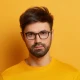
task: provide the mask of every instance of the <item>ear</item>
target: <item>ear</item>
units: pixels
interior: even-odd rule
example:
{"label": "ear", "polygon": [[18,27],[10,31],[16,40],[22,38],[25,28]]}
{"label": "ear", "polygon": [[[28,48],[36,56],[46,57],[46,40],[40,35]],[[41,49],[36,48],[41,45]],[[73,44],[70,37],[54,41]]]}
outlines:
{"label": "ear", "polygon": [[52,29],[52,40],[54,37],[54,29]]}
{"label": "ear", "polygon": [[24,41],[25,41],[23,32],[20,32],[21,36],[23,40]]}

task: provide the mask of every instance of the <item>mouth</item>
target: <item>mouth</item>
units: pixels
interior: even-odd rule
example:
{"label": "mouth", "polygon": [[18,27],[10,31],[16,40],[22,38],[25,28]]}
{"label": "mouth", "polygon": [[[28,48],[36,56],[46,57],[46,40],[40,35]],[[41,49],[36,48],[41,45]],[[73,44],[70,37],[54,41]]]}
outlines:
{"label": "mouth", "polygon": [[43,46],[41,45],[39,46],[35,46],[35,49],[43,49]]}

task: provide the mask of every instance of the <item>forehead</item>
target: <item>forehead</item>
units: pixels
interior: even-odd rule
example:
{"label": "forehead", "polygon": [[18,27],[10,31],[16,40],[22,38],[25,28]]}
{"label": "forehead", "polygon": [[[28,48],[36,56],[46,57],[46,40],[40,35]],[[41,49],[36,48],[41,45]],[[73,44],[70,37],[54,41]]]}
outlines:
{"label": "forehead", "polygon": [[49,23],[45,22],[35,22],[37,23],[30,24],[25,27],[24,32],[32,31],[33,32],[39,32],[43,30],[51,31],[50,30],[50,28]]}

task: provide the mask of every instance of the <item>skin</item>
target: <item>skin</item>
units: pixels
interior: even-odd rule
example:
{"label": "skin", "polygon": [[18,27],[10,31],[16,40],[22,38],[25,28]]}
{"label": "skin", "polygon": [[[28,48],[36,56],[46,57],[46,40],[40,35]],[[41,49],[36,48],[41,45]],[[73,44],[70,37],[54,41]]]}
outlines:
{"label": "skin", "polygon": [[[43,40],[38,37],[40,36],[36,35],[36,39],[32,40],[29,40],[27,39],[25,34],[23,34],[26,33],[27,32],[31,32],[38,33],[43,30],[50,31],[50,27],[48,23],[46,22],[42,23],[44,22],[35,22],[37,23],[30,24],[25,27],[24,32],[24,33],[23,33],[21,33],[21,35],[26,45],[26,46],[28,49],[28,51],[31,47],[33,45],[36,43],[41,43],[45,44],[46,47],[50,46],[48,47],[50,48],[52,40],[52,37],[53,31],[52,34],[49,34],[48,38]],[[28,65],[33,66],[44,66],[50,63],[51,59],[49,51],[49,49],[45,55],[41,57],[37,57],[31,54],[29,50],[29,56],[26,60],[25,60]],[[38,47],[43,51],[46,49],[43,47]],[[36,47],[35,49],[37,49]]]}

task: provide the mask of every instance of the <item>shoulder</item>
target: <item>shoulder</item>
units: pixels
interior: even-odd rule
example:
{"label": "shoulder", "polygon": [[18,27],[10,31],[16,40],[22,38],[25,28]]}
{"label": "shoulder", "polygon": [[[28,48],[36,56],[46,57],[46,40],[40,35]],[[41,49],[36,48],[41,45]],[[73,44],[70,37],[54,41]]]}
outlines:
{"label": "shoulder", "polygon": [[[80,80],[80,74],[79,70],[78,70],[72,66],[70,65],[55,59],[54,61],[55,65],[55,71],[57,71],[57,73],[63,76],[70,78],[70,77],[73,78],[75,79],[73,80]],[[71,78],[71,80],[72,80],[72,79]]]}
{"label": "shoulder", "polygon": [[77,72],[78,70],[72,66],[68,64],[55,59],[54,61],[55,63],[56,69],[59,70],[67,72]]}
{"label": "shoulder", "polygon": [[10,75],[17,74],[23,71],[24,71],[23,65],[24,61],[23,61],[19,62],[19,63],[12,66],[8,68],[4,71],[3,71],[1,75],[4,76]]}

